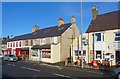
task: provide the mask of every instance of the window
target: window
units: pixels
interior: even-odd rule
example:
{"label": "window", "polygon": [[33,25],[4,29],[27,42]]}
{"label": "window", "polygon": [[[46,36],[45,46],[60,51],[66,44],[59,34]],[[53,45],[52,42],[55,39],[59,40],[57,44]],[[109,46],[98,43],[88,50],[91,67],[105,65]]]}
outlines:
{"label": "window", "polygon": [[21,40],[19,43],[19,47],[21,47]]}
{"label": "window", "polygon": [[28,46],[28,40],[25,41],[25,46]]}
{"label": "window", "polygon": [[31,47],[33,44],[33,40],[31,40]]}
{"label": "window", "polygon": [[11,42],[11,46],[12,48],[12,44]]}
{"label": "window", "polygon": [[51,43],[57,43],[57,37],[52,37],[51,39]]}
{"label": "window", "polygon": [[96,51],[96,59],[102,59],[102,52],[100,51]]}
{"label": "window", "polygon": [[38,57],[38,49],[33,49],[32,52],[32,56],[34,56]]}
{"label": "window", "polygon": [[16,42],[16,47],[18,47],[18,42]]}
{"label": "window", "polygon": [[115,41],[120,41],[120,32],[116,32],[115,35]]}
{"label": "window", "polygon": [[43,44],[45,43],[45,38],[41,38],[43,39],[40,39],[40,43]]}
{"label": "window", "polygon": [[8,42],[8,46],[9,48],[9,44]]}
{"label": "window", "polygon": [[95,41],[101,41],[101,33],[95,33]]}
{"label": "window", "polygon": [[51,52],[50,51],[46,52],[47,51],[44,52],[43,50],[42,54],[42,58],[51,58]]}

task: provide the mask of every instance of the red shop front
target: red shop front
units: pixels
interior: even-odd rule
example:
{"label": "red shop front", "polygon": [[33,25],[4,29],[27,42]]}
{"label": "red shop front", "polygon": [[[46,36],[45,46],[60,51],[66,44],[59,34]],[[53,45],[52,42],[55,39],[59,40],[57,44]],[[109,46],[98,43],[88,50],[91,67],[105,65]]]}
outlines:
{"label": "red shop front", "polygon": [[20,48],[16,48],[16,56],[21,56],[20,50],[22,49]]}
{"label": "red shop front", "polygon": [[8,48],[7,50],[7,54],[11,54],[12,52],[12,48]]}

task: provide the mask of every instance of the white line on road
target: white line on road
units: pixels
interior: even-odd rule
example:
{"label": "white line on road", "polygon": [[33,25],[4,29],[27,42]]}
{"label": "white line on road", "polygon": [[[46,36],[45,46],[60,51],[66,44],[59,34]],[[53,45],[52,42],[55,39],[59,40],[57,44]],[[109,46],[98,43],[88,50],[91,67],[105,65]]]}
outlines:
{"label": "white line on road", "polygon": [[73,79],[78,79],[76,78],[75,78],[68,76],[60,74],[52,74],[60,77],[72,78]]}
{"label": "white line on road", "polygon": [[13,64],[8,64],[6,65],[15,66],[14,64]]}
{"label": "white line on road", "polygon": [[10,65],[12,64],[8,64],[6,65]]}
{"label": "white line on road", "polygon": [[40,72],[40,70],[29,68],[27,68],[27,69],[35,71]]}
{"label": "white line on road", "polygon": [[25,69],[27,67],[20,67]]}
{"label": "white line on road", "polygon": [[30,70],[39,72],[41,71],[36,69],[25,67],[24,66],[22,67],[21,68]]}

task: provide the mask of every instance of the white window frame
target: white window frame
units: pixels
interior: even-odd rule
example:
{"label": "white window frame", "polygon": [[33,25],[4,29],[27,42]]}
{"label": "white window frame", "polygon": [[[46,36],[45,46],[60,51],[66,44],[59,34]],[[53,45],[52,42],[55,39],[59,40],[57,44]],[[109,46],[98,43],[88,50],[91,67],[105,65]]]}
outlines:
{"label": "white window frame", "polygon": [[45,44],[46,41],[45,38],[41,38],[40,40],[40,44]]}
{"label": "white window frame", "polygon": [[120,32],[114,32],[114,41],[116,42],[120,42],[120,41],[116,41],[115,39],[116,37],[120,37],[120,36],[116,36],[116,33],[120,33]]}
{"label": "white window frame", "polygon": [[57,37],[51,37],[51,43],[55,43],[56,45],[57,41]]}
{"label": "white window frame", "polygon": [[[95,32],[94,34],[94,38],[94,42],[100,42],[104,41],[105,40],[105,36],[104,35],[104,39],[103,41],[103,37],[104,33],[100,32]],[[96,34],[99,33],[101,34],[101,40],[99,41],[97,41],[96,37],[95,39],[96,35],[95,34]]]}

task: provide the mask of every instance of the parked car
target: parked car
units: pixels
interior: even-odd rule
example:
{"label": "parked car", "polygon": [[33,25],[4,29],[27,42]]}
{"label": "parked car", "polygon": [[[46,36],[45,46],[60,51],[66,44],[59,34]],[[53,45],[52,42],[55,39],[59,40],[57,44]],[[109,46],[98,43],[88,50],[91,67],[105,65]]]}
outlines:
{"label": "parked car", "polygon": [[14,55],[8,54],[6,55],[4,55],[3,60],[10,61],[17,61],[18,59],[18,57]]}
{"label": "parked car", "polygon": [[1,60],[3,57],[3,55],[1,53],[0,56]]}
{"label": "parked car", "polygon": [[120,79],[120,61],[118,62],[117,63],[114,70],[114,75],[119,79]]}

